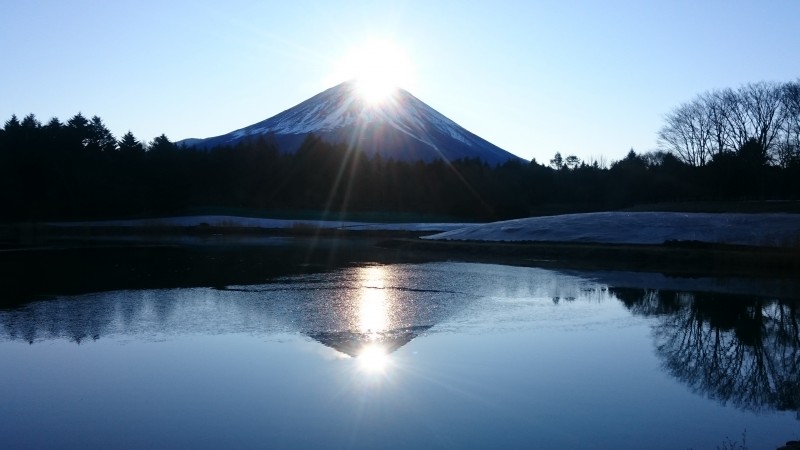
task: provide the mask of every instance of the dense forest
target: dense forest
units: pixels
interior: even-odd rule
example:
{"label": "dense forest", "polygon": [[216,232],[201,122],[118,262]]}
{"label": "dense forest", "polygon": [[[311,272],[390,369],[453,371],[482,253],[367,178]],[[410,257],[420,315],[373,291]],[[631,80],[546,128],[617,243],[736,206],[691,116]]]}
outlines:
{"label": "dense forest", "polygon": [[625,158],[607,165],[558,154],[546,164],[516,160],[494,167],[475,159],[411,163],[366,156],[356,148],[330,144],[310,135],[295,154],[284,153],[267,138],[256,138],[234,146],[198,151],[174,144],[164,134],[147,143],[140,142],[129,132],[117,140],[97,116],[88,119],[79,113],[64,123],[55,118],[43,124],[32,113],[21,120],[13,115],[0,130],[0,219],[5,222],[137,217],[231,208],[252,211],[308,211],[408,213],[477,220],[505,219],[546,213],[616,209],[644,203],[695,201],[796,200],[800,197],[800,107],[798,83],[776,84],[759,83],[703,95],[670,113],[660,134],[662,150],[637,155],[632,149]]}

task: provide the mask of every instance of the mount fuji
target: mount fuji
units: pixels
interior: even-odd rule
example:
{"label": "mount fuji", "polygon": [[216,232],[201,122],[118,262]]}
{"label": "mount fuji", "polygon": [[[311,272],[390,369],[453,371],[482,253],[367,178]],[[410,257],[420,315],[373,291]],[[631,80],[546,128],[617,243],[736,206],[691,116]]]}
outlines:
{"label": "mount fuji", "polygon": [[518,157],[496,146],[463,128],[406,91],[398,88],[380,102],[368,102],[360,95],[355,81],[348,81],[328,89],[293,107],[263,121],[220,136],[203,139],[186,139],[178,143],[199,149],[207,149],[217,146],[232,146],[243,140],[264,137],[277,143],[279,150],[290,153],[296,151],[308,135],[312,134],[329,143],[346,145],[359,150],[370,156],[378,154],[383,158],[401,161],[432,161],[438,159],[449,161],[465,158],[478,158],[491,165],[500,164]]}

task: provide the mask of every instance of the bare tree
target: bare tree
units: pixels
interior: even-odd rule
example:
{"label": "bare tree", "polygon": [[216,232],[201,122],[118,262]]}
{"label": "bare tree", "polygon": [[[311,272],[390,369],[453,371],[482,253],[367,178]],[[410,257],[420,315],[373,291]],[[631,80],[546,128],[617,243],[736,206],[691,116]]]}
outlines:
{"label": "bare tree", "polygon": [[747,110],[746,106],[738,91],[728,88],[720,92],[721,107],[724,109],[724,117],[727,130],[727,143],[726,147],[732,151],[735,151],[742,147],[751,137],[750,128],[748,125]]}
{"label": "bare tree", "polygon": [[757,83],[750,83],[740,88],[738,92],[744,111],[744,116],[752,138],[758,142],[769,156],[774,155],[775,146],[786,119],[786,112],[784,107],[782,86],[776,83],[761,82]]}
{"label": "bare tree", "polygon": [[666,116],[666,125],[659,131],[659,145],[665,150],[674,154],[685,163],[695,166],[701,166],[709,162],[711,154],[711,129],[708,115],[705,110],[703,102],[699,98],[682,105]]}
{"label": "bare tree", "polygon": [[749,142],[756,142],[764,151],[770,161],[786,165],[787,158],[791,159],[795,155],[800,156],[800,82],[792,83],[759,82],[746,84],[735,90],[730,88],[704,93],[687,103],[681,105],[666,116],[666,123],[658,133],[660,149],[673,154],[685,163],[696,166],[703,166],[720,154],[737,152]]}
{"label": "bare tree", "polygon": [[800,78],[798,81],[785,84],[782,91],[782,97],[783,107],[785,111],[785,120],[783,123],[782,140],[778,145],[778,161],[781,166],[786,167],[793,164],[800,164]]}
{"label": "bare tree", "polygon": [[597,156],[594,155],[590,155],[587,161],[588,165],[595,168],[606,169],[608,168],[608,163],[605,156],[601,155]]}
{"label": "bare tree", "polygon": [[718,155],[728,151],[736,151],[731,146],[730,132],[727,124],[728,118],[728,112],[725,107],[724,92],[717,90],[700,96],[700,102],[702,102],[704,111],[707,115],[710,129],[711,148],[712,156]]}

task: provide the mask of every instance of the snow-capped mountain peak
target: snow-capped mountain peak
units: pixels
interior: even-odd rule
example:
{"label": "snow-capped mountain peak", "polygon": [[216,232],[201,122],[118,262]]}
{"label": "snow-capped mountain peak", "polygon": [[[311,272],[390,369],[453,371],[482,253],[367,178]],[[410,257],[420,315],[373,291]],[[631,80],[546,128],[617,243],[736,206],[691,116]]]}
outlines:
{"label": "snow-capped mountain peak", "polygon": [[195,146],[208,148],[218,145],[232,145],[240,140],[266,134],[274,136],[284,151],[293,152],[304,137],[312,133],[329,142],[344,142],[357,147],[368,154],[379,154],[383,157],[399,160],[428,160],[438,159],[453,160],[466,157],[482,159],[489,163],[501,163],[516,157],[471,133],[404,90],[399,88],[390,93],[380,102],[368,102],[358,91],[357,81],[348,81],[326,90],[291,108],[263,121],[224,135],[199,141]]}

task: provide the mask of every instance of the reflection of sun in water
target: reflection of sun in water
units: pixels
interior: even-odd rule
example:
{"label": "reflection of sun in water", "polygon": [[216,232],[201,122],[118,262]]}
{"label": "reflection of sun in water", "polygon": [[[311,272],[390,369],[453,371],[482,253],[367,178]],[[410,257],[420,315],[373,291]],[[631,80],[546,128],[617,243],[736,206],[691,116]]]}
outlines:
{"label": "reflection of sun in water", "polygon": [[361,286],[358,308],[358,325],[361,333],[379,333],[385,331],[389,325],[390,301],[387,295],[385,283],[386,271],[383,267],[367,267],[362,269],[361,278],[362,288]]}
{"label": "reflection of sun in water", "polygon": [[370,104],[378,104],[389,98],[401,86],[406,86],[411,80],[411,64],[407,54],[401,47],[389,41],[381,40],[372,40],[350,51],[342,61],[339,78],[355,79],[358,95]]}
{"label": "reflection of sun in water", "polygon": [[360,332],[366,335],[368,340],[357,354],[359,368],[367,372],[376,373],[382,373],[389,363],[388,349],[379,342],[380,334],[389,330],[393,327],[392,318],[392,298],[386,289],[387,285],[386,280],[388,276],[387,268],[379,266],[360,268],[360,281],[361,285],[358,302],[358,328]]}
{"label": "reflection of sun in water", "polygon": [[358,362],[361,369],[368,372],[375,373],[383,372],[386,368],[389,362],[389,357],[384,347],[378,344],[368,344],[362,348],[360,353],[358,355]]}

